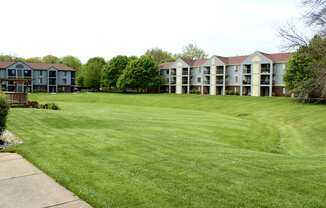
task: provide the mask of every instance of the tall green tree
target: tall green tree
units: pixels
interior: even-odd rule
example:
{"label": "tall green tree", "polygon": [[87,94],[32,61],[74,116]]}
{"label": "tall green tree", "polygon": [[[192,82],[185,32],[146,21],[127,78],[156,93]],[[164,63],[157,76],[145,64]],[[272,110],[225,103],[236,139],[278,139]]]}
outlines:
{"label": "tall green tree", "polygon": [[14,61],[14,57],[7,55],[0,55],[0,61],[5,62],[10,62]]}
{"label": "tall green tree", "polygon": [[102,85],[106,87],[116,87],[117,81],[120,76],[123,72],[123,71],[126,67],[129,61],[129,59],[127,56],[123,56],[119,55],[120,56],[113,57],[108,63],[104,69],[102,75]]}
{"label": "tall green tree", "polygon": [[80,70],[82,65],[81,61],[77,57],[71,56],[65,56],[61,58],[60,61],[62,63],[77,70]]}
{"label": "tall green tree", "polygon": [[153,48],[148,50],[147,50],[145,54],[146,55],[152,58],[155,63],[158,64],[164,63],[166,62],[175,61],[175,57],[170,53],[159,48]]}
{"label": "tall green tree", "polygon": [[195,60],[198,59],[203,59],[208,57],[208,55],[205,51],[194,44],[188,44],[188,45],[184,47],[182,52],[181,54],[177,54],[177,57],[181,57],[182,58]]}
{"label": "tall green tree", "polygon": [[25,60],[24,58],[8,55],[0,55],[0,61],[4,62],[8,62],[21,61],[25,61]]}
{"label": "tall green tree", "polygon": [[160,84],[160,76],[158,72],[158,66],[153,60],[153,59],[148,56],[143,56],[138,59],[135,59],[129,62],[122,74],[119,78],[117,84],[118,88],[124,89],[127,88],[132,88],[137,89],[137,92],[144,91],[148,91],[152,89],[156,89]]}
{"label": "tall green tree", "polygon": [[43,64],[44,63],[53,64],[60,63],[60,59],[58,57],[51,55],[46,55],[48,56],[44,56],[42,59]]}
{"label": "tall green tree", "polygon": [[41,63],[42,62],[42,58],[40,57],[32,57],[25,59],[26,62],[31,63]]}
{"label": "tall green tree", "polygon": [[304,100],[310,100],[311,98],[315,98],[326,99],[326,39],[319,36],[315,36],[310,42],[307,46],[301,46],[293,55],[289,61],[287,65],[286,72],[284,78],[287,87],[295,96]]}
{"label": "tall green tree", "polygon": [[82,71],[83,79],[83,85],[88,88],[96,89],[97,91],[100,87],[101,83],[101,78],[102,72],[106,65],[104,58],[99,57],[90,58],[83,68],[83,73]]}

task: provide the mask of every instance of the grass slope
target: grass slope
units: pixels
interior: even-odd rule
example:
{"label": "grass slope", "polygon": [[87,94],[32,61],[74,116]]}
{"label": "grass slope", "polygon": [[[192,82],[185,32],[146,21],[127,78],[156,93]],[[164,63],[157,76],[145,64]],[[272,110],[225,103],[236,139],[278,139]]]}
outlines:
{"label": "grass slope", "polygon": [[168,95],[129,95],[88,93],[90,94],[33,94],[30,99],[42,102],[56,102],[63,110],[53,111],[30,109],[12,109],[9,116],[8,128],[24,139],[24,144],[14,148],[20,153],[62,184],[96,207],[204,207],[326,207],[326,105],[306,105],[295,103],[286,98],[239,97],[227,96],[223,97]]}

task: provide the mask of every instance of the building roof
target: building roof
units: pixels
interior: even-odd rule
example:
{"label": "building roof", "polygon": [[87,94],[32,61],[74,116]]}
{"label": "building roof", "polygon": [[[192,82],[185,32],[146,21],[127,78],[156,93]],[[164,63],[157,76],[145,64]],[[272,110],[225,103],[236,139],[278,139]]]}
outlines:
{"label": "building roof", "polygon": [[[37,70],[49,70],[49,69],[54,67],[55,68],[58,70],[67,71],[76,71],[76,70],[72,68],[67,66],[64,64],[56,64],[38,63],[30,63],[22,62],[24,63],[31,67],[32,69]],[[18,63],[16,62],[0,62],[0,68],[6,68],[15,63]]]}
{"label": "building roof", "polygon": [[165,62],[167,63],[163,63],[158,66],[162,69],[167,69],[171,67],[173,63],[174,65],[174,62],[173,62]]}
{"label": "building roof", "polygon": [[[270,53],[258,52],[265,56],[269,59],[273,61],[275,63],[286,63],[289,59],[292,54],[293,53],[274,53],[268,54]],[[226,65],[239,65],[245,61],[245,59],[249,57],[249,55],[245,55],[243,56],[230,56],[232,57],[215,56],[218,58]],[[182,59],[184,61],[190,66],[192,67],[196,67],[204,65],[208,60],[209,59],[200,59],[196,60]],[[168,62],[170,63],[165,63],[160,65],[160,68],[163,69],[165,68],[166,69],[171,67],[174,62]]]}

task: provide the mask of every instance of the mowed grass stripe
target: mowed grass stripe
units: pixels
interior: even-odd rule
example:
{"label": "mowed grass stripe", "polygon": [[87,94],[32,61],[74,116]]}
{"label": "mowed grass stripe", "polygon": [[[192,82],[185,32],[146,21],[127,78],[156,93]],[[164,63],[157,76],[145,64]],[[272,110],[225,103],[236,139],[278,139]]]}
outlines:
{"label": "mowed grass stripe", "polygon": [[52,111],[28,109],[12,109],[9,116],[9,129],[24,139],[24,144],[14,149],[20,153],[68,188],[96,207],[323,207],[326,203],[326,162],[326,110],[324,105],[306,105],[295,103],[286,98],[261,98],[228,96],[224,97],[172,95],[134,95],[86,93],[84,94],[34,94],[29,98],[43,102],[55,102],[61,107],[61,111]]}

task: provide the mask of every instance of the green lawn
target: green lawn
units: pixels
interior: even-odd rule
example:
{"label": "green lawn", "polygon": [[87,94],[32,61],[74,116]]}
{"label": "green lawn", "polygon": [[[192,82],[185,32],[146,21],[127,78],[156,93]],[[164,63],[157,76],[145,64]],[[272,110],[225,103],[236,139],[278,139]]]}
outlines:
{"label": "green lawn", "polygon": [[154,95],[131,95],[86,93],[84,94],[35,94],[30,96],[30,100],[36,100],[42,103],[55,102],[61,107],[60,111],[15,108],[9,113],[8,128],[24,139],[24,144],[14,149],[59,182],[95,207],[146,207],[156,208],[185,207],[189,208],[234,207],[326,207],[326,105],[305,105],[294,102],[287,98],[221,96],[175,95],[160,94]]}

